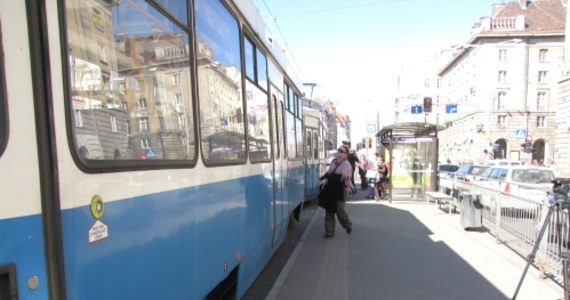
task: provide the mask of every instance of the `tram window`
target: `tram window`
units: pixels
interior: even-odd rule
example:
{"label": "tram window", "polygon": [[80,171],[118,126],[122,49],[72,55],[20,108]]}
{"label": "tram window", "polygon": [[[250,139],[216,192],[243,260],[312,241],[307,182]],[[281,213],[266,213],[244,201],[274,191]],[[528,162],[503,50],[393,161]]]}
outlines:
{"label": "tram window", "polygon": [[285,105],[287,110],[290,110],[292,106],[291,105],[291,90],[287,84],[284,85],[285,95]]}
{"label": "tram window", "polygon": [[278,103],[277,99],[275,95],[274,96],[273,94],[271,103],[272,107],[271,111],[273,115],[273,128],[274,154],[275,152],[274,158],[277,159],[280,157],[280,136],[279,132],[280,126],[279,127],[278,108]]}
{"label": "tram window", "polygon": [[261,88],[266,91],[267,91],[268,86],[267,77],[267,60],[263,52],[259,49],[257,49],[256,53],[257,62],[256,60],[257,72],[257,82],[260,88]]}
{"label": "tram window", "polygon": [[314,159],[318,159],[319,148],[318,137],[319,139],[317,132],[315,132],[313,136],[313,157]]}
{"label": "tram window", "polygon": [[255,70],[255,60],[254,53],[255,53],[253,44],[248,37],[244,38],[244,51],[245,71],[246,77],[255,82],[256,81]]}
{"label": "tram window", "polygon": [[[5,148],[7,143],[8,127],[8,119],[6,105],[7,100],[6,93],[5,71],[4,60],[0,59],[0,155],[2,154]],[[4,57],[3,52],[3,48],[2,39],[0,39],[0,58]],[[0,37],[1,35],[1,28],[0,26]]]}
{"label": "tram window", "polygon": [[196,0],[195,5],[196,26],[198,45],[198,88],[201,122],[200,126],[202,154],[205,164],[245,163],[245,125],[242,106],[242,92],[239,26],[237,21],[224,6],[220,1]]}
{"label": "tram window", "polygon": [[[66,1],[68,16],[67,28],[69,59],[70,114],[76,153],[82,163],[90,167],[102,166],[96,161],[131,161],[120,166],[142,166],[169,161],[179,161],[193,162],[197,158],[194,120],[190,47],[190,39],[187,29],[181,27],[143,0],[125,1],[82,1],[76,2]],[[159,2],[169,10],[184,7],[182,3],[167,0]],[[180,79],[179,84],[173,84],[172,77],[175,73]],[[182,143],[181,136],[188,142]],[[140,126],[128,126],[136,123]]]}
{"label": "tram window", "polygon": [[298,117],[297,110],[296,94],[291,90],[291,100],[292,106],[290,108],[291,112],[293,113],[295,117]]}
{"label": "tram window", "polygon": [[168,12],[175,16],[180,22],[184,24],[188,24],[187,12],[188,10],[187,5],[187,1],[185,0],[155,0],[158,4],[165,8]]}
{"label": "tram window", "polygon": [[284,105],[280,100],[278,103],[278,113],[277,115],[278,119],[278,123],[280,126],[279,134],[281,138],[280,140],[282,145],[280,149],[282,149],[283,153],[280,157],[285,158],[287,158],[287,150],[286,143],[287,139],[286,132],[287,128],[285,125],[284,110],[285,112]]}
{"label": "tram window", "polygon": [[312,149],[312,142],[311,144],[312,138],[312,133],[311,131],[307,131],[306,134],[306,153],[308,154],[307,157],[309,158],[311,157]]}
{"label": "tram window", "polygon": [[294,159],[297,157],[296,140],[295,130],[296,130],[295,122],[295,118],[293,114],[291,112],[287,111],[285,112],[286,118],[286,135],[288,159]]}
{"label": "tram window", "polygon": [[246,77],[256,84],[266,92],[268,87],[267,76],[267,60],[265,54],[258,48],[252,42],[246,35],[244,38],[244,52],[246,73]]}
{"label": "tram window", "polygon": [[296,147],[297,151],[297,158],[304,158],[305,156],[303,136],[302,121],[298,119],[297,118],[295,123],[296,127],[296,133],[297,137],[296,139],[297,143]]}
{"label": "tram window", "polygon": [[269,120],[269,114],[267,94],[249,81],[247,81],[246,88],[248,115],[248,141],[250,161],[254,162],[267,161],[271,159],[270,135]]}

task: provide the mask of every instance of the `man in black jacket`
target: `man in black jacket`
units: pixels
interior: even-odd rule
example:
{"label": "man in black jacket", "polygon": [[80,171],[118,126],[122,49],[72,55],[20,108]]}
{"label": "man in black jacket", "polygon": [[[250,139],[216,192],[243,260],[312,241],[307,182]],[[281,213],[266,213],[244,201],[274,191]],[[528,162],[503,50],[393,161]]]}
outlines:
{"label": "man in black jacket", "polygon": [[[351,150],[351,151],[347,158],[352,168],[352,172],[351,181],[353,186],[355,186],[354,177],[354,173],[357,161],[359,164],[360,162],[360,161],[354,150]],[[351,193],[356,193],[356,188],[355,190]]]}

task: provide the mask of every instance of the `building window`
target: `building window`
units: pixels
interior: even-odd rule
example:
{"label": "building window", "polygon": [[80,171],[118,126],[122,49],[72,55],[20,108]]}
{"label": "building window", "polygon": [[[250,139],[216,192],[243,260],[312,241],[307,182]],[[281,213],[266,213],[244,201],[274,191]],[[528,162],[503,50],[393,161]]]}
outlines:
{"label": "building window", "polygon": [[545,128],[546,126],[546,117],[544,116],[538,116],[536,120],[536,126],[539,128]]}
{"label": "building window", "polygon": [[176,73],[172,75],[172,79],[173,85],[179,85],[181,82],[181,78],[180,73]]}
{"label": "building window", "polygon": [[175,105],[179,106],[183,105],[183,100],[182,95],[181,93],[177,93],[176,95],[175,93],[175,97],[174,102],[175,100]]}
{"label": "building window", "polygon": [[506,80],[507,72],[508,71],[502,70],[500,72],[499,70],[498,78],[498,82],[501,83],[505,83],[507,79]]}
{"label": "building window", "polygon": [[150,139],[148,138],[141,138],[141,148],[143,149],[147,149],[151,148]]}
{"label": "building window", "polygon": [[546,110],[547,108],[547,93],[545,92],[538,92],[537,95],[537,110],[542,111]]}
{"label": "building window", "polygon": [[185,130],[186,128],[186,119],[184,114],[178,114],[178,119],[179,127],[181,130]]}
{"label": "building window", "polygon": [[496,109],[503,109],[505,108],[506,96],[506,92],[502,92],[504,91],[500,92],[497,95]]}
{"label": "building window", "polygon": [[539,52],[539,62],[547,62],[548,58],[548,49],[540,49]]}
{"label": "building window", "polygon": [[148,117],[141,117],[143,118],[139,118],[139,129],[140,133],[146,133],[150,132],[149,120]]}
{"label": "building window", "polygon": [[110,117],[111,131],[115,133],[117,133],[117,127],[116,116],[112,115]]}
{"label": "building window", "polygon": [[138,108],[141,109],[146,109],[147,107],[147,99],[144,97],[142,97],[138,99]]}
{"label": "building window", "polygon": [[499,49],[499,61],[507,61],[507,49]]}
{"label": "building window", "polygon": [[108,63],[106,47],[104,45],[100,44],[98,44],[99,55],[99,59],[101,63],[107,64]]}
{"label": "building window", "polygon": [[504,128],[506,125],[506,115],[499,115],[497,119],[497,126],[500,128]]}
{"label": "building window", "polygon": [[541,83],[546,83],[548,80],[547,75],[548,75],[547,71],[539,71],[538,74],[538,82]]}

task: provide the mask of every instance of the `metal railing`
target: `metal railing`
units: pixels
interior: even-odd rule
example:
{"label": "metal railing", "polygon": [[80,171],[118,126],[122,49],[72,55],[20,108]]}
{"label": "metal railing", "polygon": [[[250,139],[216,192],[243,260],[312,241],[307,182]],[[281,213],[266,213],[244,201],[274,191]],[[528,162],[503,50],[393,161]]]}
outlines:
{"label": "metal railing", "polygon": [[[514,195],[491,189],[482,187],[455,179],[440,177],[440,191],[458,195],[462,192],[469,192],[474,198],[478,198],[482,204],[482,225],[496,238],[497,242],[504,244],[526,259],[532,251],[542,226],[547,226],[532,264],[540,270],[542,278],[551,277],[559,283],[563,284],[562,267],[562,257],[568,257],[568,251],[570,244],[568,210],[554,209],[549,202],[547,196],[541,201],[518,195]],[[550,208],[555,210],[549,220],[545,220]],[[459,209],[458,203],[461,199],[455,199],[455,206]]]}

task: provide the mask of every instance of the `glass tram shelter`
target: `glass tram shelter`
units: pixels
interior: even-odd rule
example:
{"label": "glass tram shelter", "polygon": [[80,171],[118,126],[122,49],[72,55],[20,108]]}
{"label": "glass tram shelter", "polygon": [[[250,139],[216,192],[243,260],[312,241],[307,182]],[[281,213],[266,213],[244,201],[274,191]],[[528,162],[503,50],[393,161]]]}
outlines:
{"label": "glass tram shelter", "polygon": [[406,199],[410,199],[423,200],[425,191],[437,191],[438,140],[437,133],[445,127],[439,125],[421,122],[411,122],[409,123],[398,123],[388,126],[383,127],[376,135],[380,151],[384,156],[390,171],[389,176],[392,185],[391,200]]}

